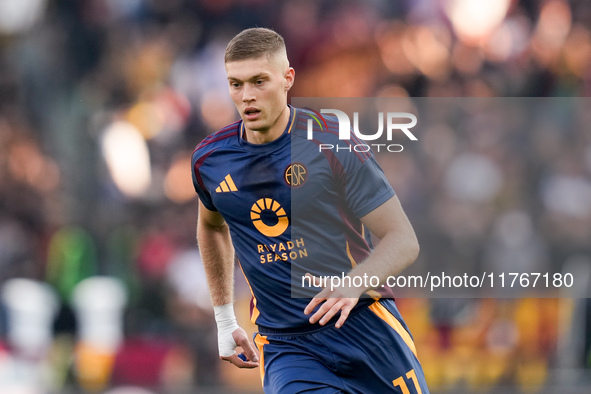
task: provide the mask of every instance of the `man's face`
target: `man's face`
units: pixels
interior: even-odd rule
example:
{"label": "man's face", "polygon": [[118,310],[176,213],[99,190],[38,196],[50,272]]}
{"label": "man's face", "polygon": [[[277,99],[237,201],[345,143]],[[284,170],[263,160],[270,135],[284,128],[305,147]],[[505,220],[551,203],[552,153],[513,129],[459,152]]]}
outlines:
{"label": "man's face", "polygon": [[226,70],[228,78],[230,95],[246,127],[250,130],[262,132],[266,132],[273,128],[287,104],[287,97],[286,93],[292,85],[294,73],[282,56],[278,55],[269,57],[265,56],[259,58],[236,61],[226,63]]}

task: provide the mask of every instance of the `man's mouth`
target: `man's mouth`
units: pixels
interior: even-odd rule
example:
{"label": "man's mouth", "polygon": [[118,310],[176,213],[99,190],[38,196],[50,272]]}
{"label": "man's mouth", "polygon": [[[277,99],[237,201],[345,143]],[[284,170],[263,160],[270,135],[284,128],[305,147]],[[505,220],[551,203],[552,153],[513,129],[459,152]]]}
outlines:
{"label": "man's mouth", "polygon": [[246,119],[250,120],[254,120],[257,119],[261,111],[259,109],[252,107],[247,107],[244,111],[244,112]]}

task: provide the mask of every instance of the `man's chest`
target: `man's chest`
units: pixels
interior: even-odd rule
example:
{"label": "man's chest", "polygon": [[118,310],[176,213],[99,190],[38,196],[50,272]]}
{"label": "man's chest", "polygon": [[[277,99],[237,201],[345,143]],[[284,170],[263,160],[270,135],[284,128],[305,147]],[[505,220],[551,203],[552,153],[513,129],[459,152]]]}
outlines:
{"label": "man's chest", "polygon": [[227,220],[247,222],[258,221],[269,226],[282,222],[281,216],[291,217],[293,206],[298,211],[313,208],[318,205],[329,203],[336,193],[338,188],[329,165],[323,157],[318,155],[305,155],[295,154],[289,150],[262,155],[238,154],[234,153],[214,156],[205,169],[207,174],[206,185],[216,208]]}

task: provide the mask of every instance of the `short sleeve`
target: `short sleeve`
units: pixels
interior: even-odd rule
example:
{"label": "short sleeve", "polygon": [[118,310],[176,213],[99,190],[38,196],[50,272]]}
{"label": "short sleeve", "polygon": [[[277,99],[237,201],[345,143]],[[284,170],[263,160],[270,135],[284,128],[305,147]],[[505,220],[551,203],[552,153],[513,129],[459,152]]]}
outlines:
{"label": "short sleeve", "polygon": [[192,179],[194,188],[197,193],[199,198],[203,204],[208,210],[213,211],[218,211],[213,203],[211,195],[205,186],[199,171],[199,167],[198,161],[193,163],[192,168]]}
{"label": "short sleeve", "polygon": [[387,180],[381,168],[372,153],[364,162],[350,156],[347,158],[345,168],[345,198],[348,205],[356,217],[359,218],[369,213],[384,203],[396,194]]}

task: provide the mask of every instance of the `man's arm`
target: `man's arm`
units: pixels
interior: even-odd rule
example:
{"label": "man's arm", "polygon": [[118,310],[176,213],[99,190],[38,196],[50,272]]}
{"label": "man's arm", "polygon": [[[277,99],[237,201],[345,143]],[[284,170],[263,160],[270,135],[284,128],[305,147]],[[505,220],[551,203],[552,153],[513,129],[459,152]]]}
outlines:
{"label": "man's arm", "polygon": [[[398,274],[415,261],[419,252],[419,244],[413,229],[396,196],[394,196],[386,202],[360,219],[364,225],[381,240],[369,257],[349,272],[348,276],[353,277],[365,275],[379,277],[380,285],[384,283],[389,276]],[[304,313],[309,314],[319,305],[324,302],[320,307],[310,318],[310,323],[324,325],[340,310],[341,314],[335,326],[339,329],[345,321],[361,295],[370,288],[352,288],[337,288],[331,291],[328,287],[321,291],[305,308]]]}
{"label": "man's arm", "polygon": [[[231,240],[229,229],[221,214],[217,212],[208,210],[200,201],[197,225],[197,239],[205,271],[218,329],[218,345],[221,359],[226,360],[241,368],[253,368],[258,366],[258,357],[245,331],[237,325],[233,310],[234,264],[234,250]],[[238,346],[242,347],[246,360],[241,359],[234,350]]]}
{"label": "man's arm", "polygon": [[199,212],[197,226],[197,240],[204,265],[213,306],[221,306],[233,302],[234,272],[234,250],[230,236],[229,229],[222,216],[217,212],[208,210],[199,200]]}

